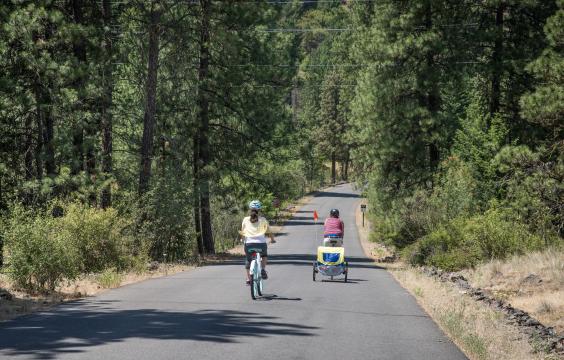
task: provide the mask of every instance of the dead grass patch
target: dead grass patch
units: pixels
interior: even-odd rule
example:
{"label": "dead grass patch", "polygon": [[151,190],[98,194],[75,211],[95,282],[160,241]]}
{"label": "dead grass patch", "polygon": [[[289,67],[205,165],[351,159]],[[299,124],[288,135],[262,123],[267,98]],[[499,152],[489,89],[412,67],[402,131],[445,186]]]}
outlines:
{"label": "dead grass patch", "polygon": [[108,289],[122,286],[138,282],[152,278],[162,277],[191,269],[195,267],[191,265],[177,264],[160,264],[157,270],[141,272],[118,273],[110,269],[100,274],[83,275],[82,277],[75,281],[64,283],[53,292],[48,294],[32,294],[20,291],[14,288],[11,282],[5,274],[0,274],[0,287],[9,291],[13,296],[13,300],[0,300],[0,321],[8,320],[26,314],[47,309],[52,306],[60,303],[88,296],[94,296]]}
{"label": "dead grass patch", "polygon": [[505,321],[503,314],[495,311],[482,304],[476,302],[451,286],[440,282],[420,273],[415,269],[407,268],[390,270],[399,283],[414,295],[418,302],[443,330],[464,352],[471,359],[490,360],[506,360],[557,359],[541,352],[528,342],[527,336]]}
{"label": "dead grass patch", "polygon": [[472,286],[482,288],[491,292],[494,296],[504,299],[514,306],[527,312],[547,326],[553,326],[558,333],[564,333],[564,251],[560,249],[549,249],[544,251],[536,252],[520,256],[515,256],[505,261],[496,260],[482,265],[473,270],[466,270],[464,275],[468,278]]}
{"label": "dead grass patch", "polygon": [[[530,341],[528,336],[506,321],[503,313],[494,310],[482,303],[477,302],[450,284],[441,282],[425,275],[401,262],[377,264],[389,270],[400,284],[412,294],[420,305],[464,353],[472,360],[555,360],[560,358],[553,354],[546,354],[543,341]],[[542,273],[547,279],[548,285],[552,290],[556,289],[564,278],[557,279],[553,276],[559,274],[560,261],[551,255],[539,255],[528,260],[532,263],[544,261],[546,265],[537,265],[541,268],[549,268]],[[374,249],[382,246],[369,241],[370,224],[365,220],[365,227],[362,228],[361,211],[357,210],[356,217],[361,243],[367,255],[376,258]],[[554,318],[559,314],[558,305],[564,298],[561,289],[560,293],[553,291],[554,297],[538,294],[546,303],[538,309],[546,316]],[[501,262],[497,262],[484,269],[487,274],[487,279],[495,279],[499,282],[504,282],[505,265]],[[504,297],[513,298],[520,290],[512,286],[499,287],[499,293],[505,291]],[[508,283],[514,284],[528,275],[532,271],[521,269],[511,282],[507,279]],[[518,302],[513,304],[516,308],[522,308]],[[532,300],[538,308],[540,301]],[[539,321],[543,321],[543,316],[538,316]]]}

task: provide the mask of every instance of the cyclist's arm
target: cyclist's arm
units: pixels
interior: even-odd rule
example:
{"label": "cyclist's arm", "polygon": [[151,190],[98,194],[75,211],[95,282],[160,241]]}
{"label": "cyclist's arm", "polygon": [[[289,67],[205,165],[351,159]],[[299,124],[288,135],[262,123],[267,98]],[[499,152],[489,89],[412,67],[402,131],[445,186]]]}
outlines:
{"label": "cyclist's arm", "polygon": [[273,232],[271,230],[270,225],[267,225],[266,236],[267,234],[270,238],[270,243],[276,243],[276,241],[275,241]]}

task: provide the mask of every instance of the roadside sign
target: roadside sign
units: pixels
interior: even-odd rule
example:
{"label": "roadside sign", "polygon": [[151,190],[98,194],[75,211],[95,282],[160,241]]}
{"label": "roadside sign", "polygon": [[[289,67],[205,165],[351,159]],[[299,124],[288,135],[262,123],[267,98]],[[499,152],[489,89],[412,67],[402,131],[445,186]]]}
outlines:
{"label": "roadside sign", "polygon": [[361,210],[362,212],[366,212],[366,208],[367,206],[368,205],[364,204],[359,205],[361,206]]}

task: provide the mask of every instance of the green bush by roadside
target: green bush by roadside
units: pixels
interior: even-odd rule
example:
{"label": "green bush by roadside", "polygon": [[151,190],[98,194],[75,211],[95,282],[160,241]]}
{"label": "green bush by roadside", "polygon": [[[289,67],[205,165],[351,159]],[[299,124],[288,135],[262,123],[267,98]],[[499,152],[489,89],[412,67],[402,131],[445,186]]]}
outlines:
{"label": "green bush by roadside", "polygon": [[17,287],[30,290],[53,290],[64,279],[74,279],[79,273],[80,268],[79,251],[66,236],[61,236],[60,221],[45,214],[36,214],[26,211],[20,206],[15,206],[10,217],[6,222],[3,231],[6,243],[7,262],[8,266],[7,270],[8,274]]}
{"label": "green bush by roadside", "polygon": [[425,236],[415,243],[405,248],[402,252],[403,256],[413,265],[430,265],[439,267],[446,270],[452,271],[475,266],[480,262],[493,259],[503,259],[514,254],[520,254],[541,249],[547,246],[555,246],[560,240],[555,236],[548,241],[529,231],[526,225],[509,220],[502,211],[492,209],[483,214],[467,218],[459,218],[451,221]]}
{"label": "green bush by roadside", "polygon": [[78,203],[53,203],[49,208],[33,212],[25,209],[20,205],[14,205],[2,230],[6,243],[7,273],[17,286],[23,289],[40,291],[53,290],[64,280],[73,280],[81,273],[99,272],[109,268],[120,270],[139,267],[139,263],[146,263],[146,255],[135,250],[130,232],[131,220],[117,214],[114,209],[103,210],[89,207]]}

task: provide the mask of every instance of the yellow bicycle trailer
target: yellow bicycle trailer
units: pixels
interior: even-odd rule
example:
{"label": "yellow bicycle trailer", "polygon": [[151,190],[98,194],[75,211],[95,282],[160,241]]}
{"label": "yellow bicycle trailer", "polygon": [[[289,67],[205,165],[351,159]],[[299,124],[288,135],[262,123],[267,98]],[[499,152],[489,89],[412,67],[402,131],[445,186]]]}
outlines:
{"label": "yellow bicycle trailer", "polygon": [[313,281],[316,281],[316,274],[319,273],[325,276],[329,276],[332,281],[335,276],[345,275],[344,280],[347,283],[348,275],[348,264],[345,260],[343,247],[330,247],[320,246],[317,250],[317,260],[313,264]]}

